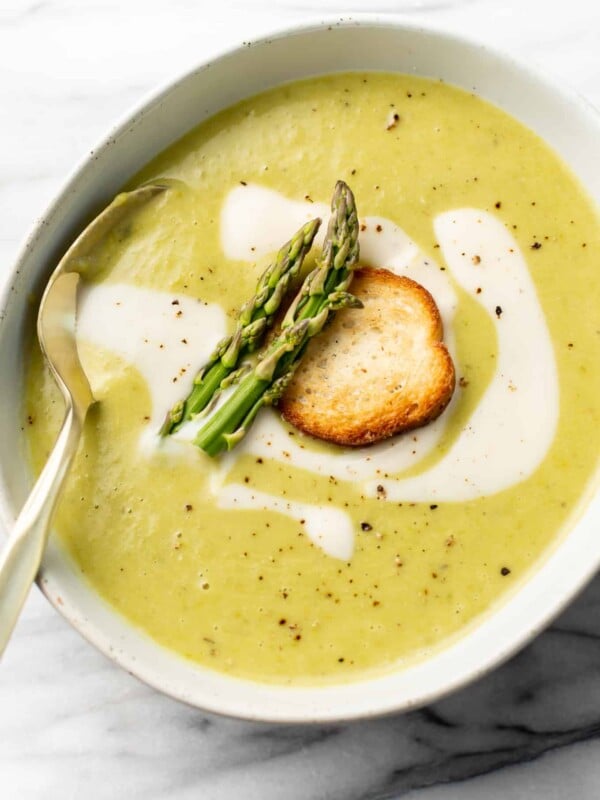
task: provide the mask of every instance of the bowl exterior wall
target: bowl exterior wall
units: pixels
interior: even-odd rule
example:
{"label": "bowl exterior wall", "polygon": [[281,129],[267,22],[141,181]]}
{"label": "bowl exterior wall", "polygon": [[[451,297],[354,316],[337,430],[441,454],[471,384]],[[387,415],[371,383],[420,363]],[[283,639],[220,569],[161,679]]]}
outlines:
{"label": "bowl exterior wall", "polygon": [[[475,92],[511,113],[542,136],[566,161],[593,197],[600,201],[600,124],[594,111],[582,100],[561,90],[526,67],[478,45],[446,34],[381,19],[363,17],[341,23],[320,23],[279,33],[235,50],[201,66],[150,98],[109,134],[75,172],[26,240],[0,305],[0,518],[4,531],[8,531],[31,485],[20,413],[24,373],[23,352],[34,330],[35,307],[29,298],[38,297],[53,268],[74,236],[144,164],[198,123],[239,100],[283,82],[334,71],[363,70],[395,71],[439,78]],[[569,534],[557,543],[529,580],[469,633],[429,659],[386,676],[338,686],[294,688],[259,684],[213,673],[164,650],[120,617],[80,580],[72,564],[54,541],[49,545],[38,582],[49,600],[86,638],[117,663],[157,689],[206,710],[244,718],[293,722],[314,722],[364,717],[408,709],[429,702],[482,675],[538,633],[591,578],[600,562],[600,498],[594,498]]]}

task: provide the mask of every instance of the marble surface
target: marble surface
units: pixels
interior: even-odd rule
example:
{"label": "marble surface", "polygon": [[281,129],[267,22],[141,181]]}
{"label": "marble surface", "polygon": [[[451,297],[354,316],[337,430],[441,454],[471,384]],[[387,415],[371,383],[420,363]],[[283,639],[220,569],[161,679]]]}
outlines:
{"label": "marble surface", "polygon": [[[399,797],[422,800],[518,800],[528,798],[592,800],[600,796],[600,581],[599,577],[552,627],[513,660],[473,686],[429,708],[409,714],[363,723],[310,728],[257,725],[210,717],[158,695],[112,665],[85,643],[34,590],[0,669],[0,796],[3,800],[139,798],[275,800],[380,800]],[[348,0],[218,0],[5,0],[0,1],[0,265],[9,265],[32,220],[41,212],[68,172],[113,121],[149,90],[223,46],[247,40],[265,30],[325,12],[384,11],[462,32],[536,63],[600,105],[600,5],[594,0],[559,3],[542,0]]]}

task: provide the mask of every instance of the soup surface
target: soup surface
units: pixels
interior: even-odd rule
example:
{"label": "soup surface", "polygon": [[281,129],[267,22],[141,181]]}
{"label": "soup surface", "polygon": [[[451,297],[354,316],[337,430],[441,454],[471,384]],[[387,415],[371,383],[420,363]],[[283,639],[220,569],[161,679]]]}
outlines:
{"label": "soup surface", "polygon": [[[443,83],[399,74],[337,74],[283,86],[238,104],[204,123],[153,161],[130,185],[158,177],[173,178],[172,187],[99,246],[91,270],[96,276],[82,289],[78,333],[83,362],[99,402],[88,417],[80,450],[56,519],[57,534],[83,575],[108,602],[162,645],[213,669],[264,681],[307,683],[358,679],[422,656],[451,639],[515,585],[573,518],[594,483],[600,440],[600,352],[597,322],[600,274],[592,257],[600,242],[600,224],[590,201],[562,163],[537,136],[503,112],[475,96]],[[444,320],[446,341],[454,357],[458,382],[450,407],[432,425],[367,449],[349,450],[310,440],[265,408],[242,444],[225,457],[211,460],[190,443],[196,422],[162,443],[156,433],[168,408],[188,391],[198,367],[234,322],[236,310],[251,294],[270,255],[310,216],[327,216],[327,203],[336,180],[345,179],[354,190],[361,220],[361,262],[412,276],[432,292]],[[34,470],[41,470],[64,414],[61,399],[36,346],[31,352],[24,411]]]}

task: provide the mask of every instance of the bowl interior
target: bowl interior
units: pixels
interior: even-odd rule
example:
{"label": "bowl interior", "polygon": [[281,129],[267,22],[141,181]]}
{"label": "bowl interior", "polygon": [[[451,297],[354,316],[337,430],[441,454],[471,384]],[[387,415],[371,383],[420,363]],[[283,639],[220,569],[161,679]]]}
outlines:
{"label": "bowl interior", "polygon": [[[99,145],[76,172],[32,232],[23,249],[0,308],[0,438],[0,513],[4,529],[8,530],[31,485],[20,421],[24,345],[33,330],[35,308],[28,299],[39,294],[59,255],[76,232],[145,163],[197,123],[236,101],[282,82],[333,71],[360,70],[396,71],[439,78],[480,94],[534,129],[559,153],[595,198],[600,198],[600,125],[594,112],[585,103],[509,59],[456,37],[382,20],[364,20],[331,25],[320,24],[279,34],[233,51],[191,73],[149,99]],[[600,559],[597,523],[600,519],[600,498],[592,499],[584,514],[522,587],[465,636],[427,660],[384,677],[340,686],[296,688],[263,685],[213,674],[159,647],[115,613],[79,578],[74,567],[54,542],[50,542],[39,583],[51,602],[87,638],[110,657],[152,686],[201,708],[245,718],[287,721],[319,721],[366,716],[413,707],[428,702],[480,675],[513,652],[546,624],[593,574]]]}

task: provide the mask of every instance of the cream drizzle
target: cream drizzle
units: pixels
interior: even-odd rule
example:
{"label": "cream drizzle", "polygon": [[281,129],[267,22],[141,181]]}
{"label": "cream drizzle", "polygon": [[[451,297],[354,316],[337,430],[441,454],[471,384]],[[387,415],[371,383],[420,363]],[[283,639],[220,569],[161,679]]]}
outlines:
{"label": "cream drizzle", "polygon": [[[497,492],[527,478],[538,467],[553,439],[558,417],[558,381],[550,335],[524,258],[512,234],[491,213],[465,208],[439,215],[434,222],[436,237],[452,277],[482,305],[497,328],[499,348],[497,368],[486,393],[449,453],[430,469],[409,479],[383,479],[385,473],[398,472],[415,464],[439,441],[452,407],[424,429],[366,448],[320,452],[301,448],[298,439],[290,437],[275,414],[264,414],[241,448],[256,455],[269,456],[324,475],[365,481],[365,492],[380,497],[382,484],[389,500],[427,501],[431,500],[462,501]],[[452,325],[457,299],[447,273],[421,252],[416,244],[392,221],[382,218],[364,218],[365,229],[360,236],[362,262],[410,276],[426,287],[434,296],[444,322],[446,342],[453,353]],[[283,198],[276,204],[276,193],[254,186],[232,191],[225,202],[224,214],[250,216],[253,206],[260,207],[266,223],[275,217],[281,227],[285,209],[295,212],[290,228],[297,223],[301,204]],[[251,230],[259,230],[262,224],[256,218]],[[235,248],[241,253],[243,243],[236,241]]]}
{"label": "cream drizzle", "polygon": [[304,530],[313,543],[332,557],[347,561],[352,558],[354,547],[354,526],[348,515],[335,507],[313,505],[306,503],[289,500],[254,490],[242,484],[231,483],[226,485],[219,491],[217,503],[220,508],[234,510],[267,510],[281,513],[294,519]]}
{"label": "cream drizzle", "polygon": [[[178,400],[190,391],[198,367],[209,356],[218,340],[226,333],[226,320],[224,311],[219,304],[207,304],[184,295],[163,292],[122,283],[83,284],[78,295],[77,334],[78,341],[91,343],[112,352],[137,369],[147,383],[152,402],[150,418],[140,442],[144,450],[150,454],[160,445],[169,449],[170,440],[160,440],[156,434],[168,409]],[[103,376],[90,365],[86,366],[86,351],[83,347],[80,353],[84,368],[90,377],[94,394],[99,398],[103,391]]]}
{"label": "cream drizzle", "polygon": [[223,204],[220,221],[221,245],[226,257],[233,260],[252,262],[258,257],[274,252],[304,224],[315,217],[320,217],[325,221],[318,233],[314,242],[320,246],[323,240],[329,210],[326,204],[291,200],[278,192],[253,184],[238,186],[230,190]]}
{"label": "cream drizzle", "polygon": [[[388,499],[414,501],[462,501],[497,492],[527,478],[541,462],[553,439],[558,416],[558,382],[550,336],[523,256],[510,232],[491,214],[472,209],[458,209],[435,218],[434,227],[443,256],[454,280],[483,306],[498,330],[498,365],[490,386],[451,450],[430,469],[409,479],[384,479],[385,473],[398,473],[418,463],[440,440],[452,407],[426,428],[368,448],[323,451],[301,446],[302,436],[291,437],[276,413],[265,409],[242,444],[221,461],[210,484],[221,508],[262,508],[305,520],[306,534],[329,555],[347,560],[354,550],[351,517],[340,509],[290,501],[224,481],[233,464],[244,452],[277,459],[322,475],[363,482],[364,491],[380,497],[382,484]],[[107,283],[83,288],[78,316],[78,337],[112,351],[139,369],[152,396],[152,418],[140,444],[149,456],[159,446],[157,430],[167,409],[190,389],[195,372],[225,331],[225,316],[219,305],[206,305],[186,297],[120,284]],[[233,189],[226,198],[221,215],[222,247],[228,258],[249,262],[274,250],[306,220],[317,215],[328,217],[325,204],[294,201],[263,187],[250,185]],[[360,236],[361,262],[412,277],[432,292],[444,321],[446,342],[453,353],[453,319],[458,299],[447,271],[429,257],[390,219],[366,216]],[[201,420],[183,427],[178,438],[159,445],[178,457],[189,457],[190,448],[181,443],[192,438]]]}
{"label": "cream drizzle", "polygon": [[[466,208],[439,215],[434,222],[436,236],[447,264],[458,283],[481,304],[496,327],[498,338],[497,366],[493,379],[456,443],[442,460],[421,475],[403,480],[381,481],[390,499],[414,501],[442,500],[447,501],[468,500],[498,492],[528,478],[541,463],[554,438],[559,412],[559,387],[552,343],[543,313],[523,255],[510,232],[491,214],[475,209]],[[377,494],[377,486],[371,482],[367,487],[372,495]]]}

